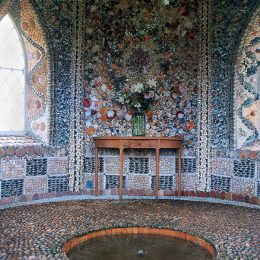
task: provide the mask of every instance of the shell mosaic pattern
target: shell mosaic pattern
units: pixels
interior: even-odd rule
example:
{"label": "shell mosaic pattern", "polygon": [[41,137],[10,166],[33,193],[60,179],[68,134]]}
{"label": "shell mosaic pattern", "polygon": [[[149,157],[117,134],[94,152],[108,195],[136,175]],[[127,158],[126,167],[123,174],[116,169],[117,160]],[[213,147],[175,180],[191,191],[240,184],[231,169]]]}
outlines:
{"label": "shell mosaic pattern", "polygon": [[[173,190],[173,176],[159,176],[159,189],[162,190],[167,190],[165,189]],[[154,190],[155,190],[155,176],[152,176],[151,179],[151,189]]]}
{"label": "shell mosaic pattern", "polygon": [[[119,188],[119,178],[121,178],[117,175],[106,175],[105,182],[105,189],[108,189]],[[126,186],[126,176],[123,176],[123,188],[127,187]]]}
{"label": "shell mosaic pattern", "polygon": [[23,194],[23,188],[24,180],[22,179],[12,179],[8,180],[2,180],[1,183],[1,198],[4,197],[18,196]]}
{"label": "shell mosaic pattern", "polygon": [[[49,143],[49,130],[50,108],[50,84],[49,80],[50,74],[50,70],[48,48],[44,36],[45,35],[40,24],[37,16],[29,1],[25,0],[20,2],[14,1],[1,2],[0,5],[1,12],[0,17],[2,17],[8,12],[10,13],[21,35],[25,49],[27,65],[27,98],[28,98],[26,111],[28,115],[26,123],[26,130],[28,135],[32,138],[40,141],[44,143]],[[9,5],[8,9],[2,6]]]}
{"label": "shell mosaic pattern", "polygon": [[[95,161],[94,157],[85,157],[84,160],[84,172],[87,173],[94,173],[95,171]],[[104,159],[103,157],[99,157],[98,160],[99,160],[98,165],[98,172],[100,173],[104,172]]]}
{"label": "shell mosaic pattern", "polygon": [[241,37],[243,31],[246,27],[249,18],[251,18],[252,11],[256,9],[257,0],[235,1],[223,0],[225,1],[212,0],[212,79],[212,145],[216,148],[228,148],[230,143],[232,145],[233,133],[231,129],[233,129],[233,110],[232,112],[233,104],[232,100],[233,94],[233,72],[234,60],[236,53],[238,38]]}
{"label": "shell mosaic pattern", "polygon": [[45,158],[34,158],[36,159],[28,160],[27,158],[26,165],[26,176],[31,176],[46,175],[47,173],[47,159]]}
{"label": "shell mosaic pattern", "polygon": [[[26,176],[25,164],[22,159],[17,159],[19,163],[16,164],[12,158],[9,163],[6,158],[1,160],[1,181],[1,203],[4,203],[5,199],[11,197],[10,199],[20,196],[21,198],[30,200],[34,197],[40,196],[42,198],[53,196],[52,193],[68,192],[68,175],[64,173],[68,171],[63,167],[68,164],[68,158],[64,157],[58,158],[51,157],[47,159],[47,168],[52,167],[52,172],[48,171],[47,175],[42,176],[39,171],[39,175],[31,176]],[[252,165],[258,162],[254,161],[249,162],[256,171],[253,178],[237,177],[232,167],[220,167],[224,162],[228,161],[228,165],[233,165],[235,161],[237,165],[236,172],[243,172],[244,168],[243,161],[235,160],[231,158],[218,158],[213,165],[220,170],[212,175],[210,190],[221,192],[231,192],[243,196],[248,197],[253,200],[257,193],[259,178],[258,167]],[[125,194],[139,195],[143,193],[147,195],[153,195],[152,191],[154,175],[154,170],[152,166],[148,174],[140,174],[130,173],[128,162],[129,158],[133,158],[132,155],[125,159],[124,171],[125,175]],[[108,155],[101,158],[104,160],[103,170],[99,175],[99,189],[104,194],[117,194],[119,182],[119,166],[118,161]],[[177,188],[177,181],[175,169],[175,157],[171,156],[163,156],[162,159],[173,162],[172,171],[168,172],[168,167],[165,163],[160,165],[160,187],[166,196],[171,191],[173,196]],[[193,191],[192,196],[195,196],[197,181],[196,172],[187,174],[183,173],[182,182],[182,187],[184,192]],[[89,194],[93,194],[94,188],[94,173],[83,173],[82,187],[81,191]],[[189,164],[185,168],[191,170],[194,164],[192,158],[188,158],[184,157],[184,162]],[[150,164],[155,166],[155,156],[149,156]],[[11,171],[18,171],[20,174],[16,176]],[[7,170],[10,169],[10,175],[6,175]],[[62,164],[63,173],[61,173],[60,164]],[[207,196],[216,196],[215,192]],[[242,198],[234,196],[234,200]],[[59,162],[55,168],[55,161]],[[12,167],[15,164],[15,168]]]}
{"label": "shell mosaic pattern", "polygon": [[[132,112],[112,102],[112,95],[128,77],[130,84],[156,79],[157,94],[161,101],[154,104],[154,109],[147,112],[147,127],[149,135],[173,135],[177,133],[183,135],[189,148],[184,150],[184,164],[183,185],[184,193],[193,196],[207,196],[197,190],[204,190],[205,185],[199,186],[198,179],[207,182],[208,196],[216,196],[216,190],[223,198],[231,199],[230,192],[240,194],[255,203],[254,195],[259,197],[259,165],[260,153],[256,151],[243,151],[221,150],[213,151],[216,161],[213,165],[213,177],[195,172],[206,165],[195,163],[196,149],[195,138],[197,105],[197,92],[204,92],[197,85],[197,77],[198,61],[205,58],[198,55],[199,44],[198,25],[199,13],[196,6],[197,1],[165,1],[166,6],[154,1],[148,9],[145,1],[138,1],[137,6],[132,6],[131,1],[99,1],[87,1],[85,40],[86,45],[85,62],[85,90],[84,109],[86,116],[84,124],[87,136],[86,146],[89,158],[93,156],[93,148],[91,142],[91,136],[116,134],[123,135],[131,134],[131,124]],[[41,22],[50,49],[52,68],[47,68],[50,64],[42,62],[47,53],[41,47],[45,46],[42,38],[37,38],[36,32],[23,32],[27,27],[26,22],[30,24],[28,14],[23,13],[24,21],[20,16],[21,12],[14,11],[14,7],[22,2],[25,7],[29,1],[6,1],[13,4],[12,15],[23,33],[30,56],[28,67],[32,74],[31,82],[36,84],[36,91],[44,94],[41,98],[29,97],[31,101],[31,118],[35,118],[45,104],[38,105],[45,98],[52,101],[53,105],[51,119],[51,136],[54,146],[44,146],[30,139],[23,139],[1,138],[0,157],[5,156],[0,160],[1,203],[51,197],[69,190],[73,191],[69,184],[68,169],[68,149],[63,147],[68,144],[69,132],[69,109],[72,103],[69,97],[71,93],[71,65],[75,65],[71,60],[74,50],[71,43],[73,36],[70,29],[76,17],[72,10],[72,1],[58,1],[54,0],[42,1],[30,1],[36,12],[31,12]],[[220,2],[212,0],[214,23],[207,30],[213,30],[214,71],[219,72],[214,74],[213,107],[217,112],[213,116],[213,133],[212,138],[214,146],[225,148],[229,137],[226,133],[227,117],[223,117],[227,110],[232,113],[232,104],[228,104],[223,98],[226,88],[226,70],[231,76],[232,70],[227,70],[227,65],[236,48],[234,40],[245,24],[245,16],[250,16],[255,0],[236,3],[225,0]],[[129,174],[126,161],[124,170],[126,174],[125,187],[132,189],[151,189],[155,161],[154,151],[142,150],[128,151],[128,157],[148,157],[150,162],[150,171],[147,175]],[[117,194],[119,166],[118,161],[114,160],[113,154],[118,155],[118,151],[101,151],[104,160],[103,171],[99,178],[100,191],[105,188],[107,176],[114,174],[107,185],[114,191],[102,190],[107,194]],[[175,151],[161,151],[167,158],[160,165],[162,185],[166,191],[172,177],[173,188],[172,195],[176,189]],[[7,165],[3,160],[16,159],[20,157],[22,161],[47,158],[47,174],[39,177],[37,167],[31,171],[33,176],[26,176],[26,164],[19,163],[12,167],[11,163]],[[234,160],[250,158],[253,164],[258,163],[254,177],[250,178],[241,174],[245,170],[242,166],[236,171],[240,177],[234,176]],[[93,174],[80,174],[82,193],[87,190],[87,180],[90,181],[88,189],[93,191],[94,181]],[[52,86],[49,97],[42,86],[47,82],[40,76],[46,68],[50,69]],[[204,162],[208,162],[208,157],[211,152],[201,138],[201,151],[206,156]],[[204,115],[209,107],[198,108],[199,112]],[[88,166],[92,173],[94,165],[92,159]],[[239,20],[232,15],[240,9]],[[172,159],[171,167],[163,166],[167,161]],[[0,9],[1,16],[10,6]],[[39,123],[35,128],[40,131],[44,128]],[[202,127],[203,132],[208,126],[204,120]],[[240,195],[234,196],[233,200],[241,200]],[[34,68],[39,69],[33,78]],[[111,30],[111,34],[106,35],[105,30]],[[252,176],[253,165],[250,171],[247,175]],[[160,15],[164,16],[162,20],[156,19]],[[125,13],[130,19],[124,20]],[[223,36],[226,30],[229,36]],[[75,129],[78,135],[81,129]],[[226,195],[223,190],[230,190]],[[227,163],[222,165],[223,158]],[[170,39],[174,42],[170,47]],[[60,161],[56,166],[56,158]],[[248,42],[242,46],[249,46]],[[207,67],[207,72],[212,73]],[[81,109],[82,105],[75,108]],[[120,25],[123,29],[120,33]],[[227,16],[229,21],[225,22]],[[39,46],[34,44],[34,40]]]}
{"label": "shell mosaic pattern", "polygon": [[[196,173],[196,158],[182,158],[181,163],[181,170],[183,174],[188,173],[188,174],[192,173]],[[176,157],[175,171],[177,172],[178,166],[178,160]]]}
{"label": "shell mosaic pattern", "polygon": [[8,158],[8,159],[6,158],[1,160],[0,171],[0,178],[3,179],[22,178],[24,177],[26,172],[25,169],[25,160],[23,159],[16,159],[16,160]]}
{"label": "shell mosaic pattern", "polygon": [[68,176],[48,176],[48,192],[65,192],[69,190],[69,183]]}
{"label": "shell mosaic pattern", "polygon": [[260,8],[258,8],[255,13],[242,40],[236,64],[235,93],[234,111],[235,117],[235,147],[250,150],[259,150],[260,146],[260,106],[259,96],[260,94],[259,84],[260,80],[259,76],[260,70],[259,71],[260,59],[260,31],[259,26],[260,12]]}
{"label": "shell mosaic pattern", "polygon": [[233,169],[234,171],[234,175],[240,177],[250,178],[254,178],[255,174],[255,170],[256,166],[254,161],[250,160],[244,160],[236,161],[235,159],[234,163],[234,167]]}
{"label": "shell mosaic pattern", "polygon": [[47,184],[47,176],[37,176],[37,178],[33,177],[28,178],[30,177],[25,178],[24,183],[24,193],[27,194],[39,194],[46,193],[48,189]]}
{"label": "shell mosaic pattern", "polygon": [[147,135],[157,135],[172,136],[178,134],[184,136],[186,145],[194,146],[195,136],[197,77],[198,21],[198,1],[187,2],[179,1],[172,1],[164,4],[159,1],[134,1],[102,1],[88,1],[87,6],[85,65],[86,95],[84,102],[87,142],[92,136],[101,135],[131,135],[131,121],[133,112],[126,106],[120,106],[112,100],[114,94],[121,91],[125,85],[132,86],[136,84],[144,84],[150,80],[156,83],[155,97],[156,101],[153,109],[146,111],[147,121],[146,129]]}
{"label": "shell mosaic pattern", "polygon": [[129,173],[134,174],[148,174],[149,172],[149,158],[129,158],[128,167]]}
{"label": "shell mosaic pattern", "polygon": [[51,123],[51,130],[52,128],[51,137],[52,143],[56,146],[63,146],[68,144],[69,136],[69,118],[70,98],[71,79],[70,75],[71,69],[71,59],[72,55],[71,46],[71,28],[73,19],[72,14],[72,1],[57,1],[53,0],[43,1],[36,1],[32,1],[34,6],[40,15],[41,20],[43,21],[43,25],[48,38],[48,42],[51,48],[52,73],[53,87],[51,94],[51,99],[54,100],[51,115],[52,120]]}
{"label": "shell mosaic pattern", "polygon": [[211,175],[211,190],[220,191],[229,192],[231,189],[231,178],[229,177],[223,176]]}

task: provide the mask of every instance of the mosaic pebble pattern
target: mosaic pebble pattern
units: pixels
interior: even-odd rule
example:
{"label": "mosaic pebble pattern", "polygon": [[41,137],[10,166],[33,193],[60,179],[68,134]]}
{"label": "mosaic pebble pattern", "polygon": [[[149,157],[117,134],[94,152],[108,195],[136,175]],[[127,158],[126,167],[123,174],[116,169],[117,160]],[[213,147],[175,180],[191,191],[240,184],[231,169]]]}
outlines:
{"label": "mosaic pebble pattern", "polygon": [[258,181],[257,184],[257,196],[260,197],[260,181]]}
{"label": "mosaic pebble pattern", "polygon": [[64,157],[66,158],[48,158],[47,171],[48,175],[65,174],[68,172],[68,158]]}
{"label": "mosaic pebble pattern", "polygon": [[[175,158],[172,156],[164,156],[160,155],[160,165],[159,163],[160,174],[164,175],[165,174],[174,174],[176,172],[175,169]],[[150,170],[151,174],[155,174],[156,164],[156,159],[155,157],[151,157]]]}
{"label": "mosaic pebble pattern", "polygon": [[232,191],[235,193],[239,194],[243,194],[245,196],[254,196],[255,194],[255,181],[253,179],[249,178],[243,179],[243,181],[241,181],[241,177],[234,177],[232,180],[232,184],[233,186]]}
{"label": "mosaic pebble pattern", "polygon": [[219,176],[215,175],[211,175],[211,190],[222,191],[229,192],[231,189],[231,178],[229,177]]}
{"label": "mosaic pebble pattern", "polygon": [[228,148],[229,142],[234,138],[231,129],[233,129],[232,109],[233,105],[232,99],[233,95],[232,91],[233,83],[233,67],[238,42],[238,38],[242,37],[242,33],[248,20],[251,16],[251,14],[257,4],[258,0],[246,1],[232,1],[226,0],[222,1],[214,0],[212,2],[212,62],[212,85],[213,83],[212,92],[212,105],[213,109],[212,114],[213,119],[212,126],[212,143],[214,148]]}
{"label": "mosaic pebble pattern", "polygon": [[[94,192],[95,182],[95,176],[92,174],[84,174],[83,179],[83,184],[82,188],[87,191],[92,193]],[[98,179],[98,184],[99,191],[100,191],[104,190],[105,176],[99,174]]]}
{"label": "mosaic pebble pattern", "polygon": [[129,158],[129,163],[128,170],[130,174],[148,174],[149,172],[149,158]]}
{"label": "mosaic pebble pattern", "polygon": [[[196,158],[182,158],[181,163],[181,169],[182,173],[187,173],[187,174],[191,173],[195,173],[196,171]],[[177,173],[178,169],[178,160],[176,157],[176,165],[175,170]]]}
{"label": "mosaic pebble pattern", "polygon": [[64,192],[68,191],[69,184],[68,177],[69,176],[49,176],[48,179],[48,192]]}
{"label": "mosaic pebble pattern", "polygon": [[234,161],[234,174],[235,176],[242,177],[253,178],[255,174],[255,162],[250,160],[242,160],[240,161]]}
{"label": "mosaic pebble pattern", "polygon": [[[188,175],[184,175],[182,178],[182,189],[185,190],[193,191],[197,189],[197,178],[196,174],[190,174]],[[174,190],[178,189],[177,188],[177,178],[175,178],[174,183]]]}
{"label": "mosaic pebble pattern", "polygon": [[5,197],[18,196],[23,194],[23,188],[24,180],[22,179],[13,179],[9,180],[2,180],[1,183],[1,197]]}
{"label": "mosaic pebble pattern", "polygon": [[38,159],[27,160],[26,163],[26,176],[30,176],[45,175],[47,174],[47,159],[45,158],[40,158]]}
{"label": "mosaic pebble pattern", "polygon": [[19,178],[23,178],[25,175],[25,160],[23,159],[2,159],[1,162],[1,167],[0,174],[1,178],[6,179]]}
{"label": "mosaic pebble pattern", "polygon": [[[95,158],[93,157],[85,157],[84,160],[84,172],[87,173],[95,173]],[[104,171],[104,159],[103,157],[99,157],[98,160],[99,160],[98,167],[98,171],[99,173],[103,173]]]}
{"label": "mosaic pebble pattern", "polygon": [[235,131],[234,136],[234,141],[235,147],[255,151],[259,150],[260,144],[258,136],[260,131],[260,120],[259,113],[260,107],[258,81],[258,72],[260,64],[259,47],[260,49],[260,41],[259,37],[260,33],[259,23],[260,13],[260,8],[254,11],[254,12],[250,18],[250,22],[244,34],[238,51],[235,70],[234,111],[234,127]]}
{"label": "mosaic pebble pattern", "polygon": [[[196,90],[197,67],[196,58],[198,46],[197,22],[198,18],[197,10],[193,5],[188,6],[182,1],[176,1],[168,6],[163,7],[163,12],[173,6],[177,8],[176,18],[182,28],[184,20],[189,20],[193,23],[194,35],[186,34],[183,39],[177,36],[175,40],[177,46],[187,43],[184,51],[169,49],[169,56],[163,48],[159,53],[165,53],[165,57],[159,57],[158,53],[154,56],[158,57],[157,64],[163,73],[157,77],[164,77],[160,82],[167,83],[159,95],[164,100],[170,100],[169,107],[154,111],[150,119],[148,115],[148,129],[151,134],[158,132],[165,135],[171,135],[178,132],[184,136],[187,146],[194,147],[195,127],[192,123],[196,120]],[[86,83],[85,96],[88,100],[84,100],[84,109],[86,113],[86,131],[87,137],[93,136],[93,132],[112,134],[131,134],[131,122],[117,118],[120,113],[113,119],[108,117],[108,109],[116,110],[122,112],[120,107],[115,107],[109,96],[110,88],[114,89],[120,80],[119,76],[125,73],[107,61],[100,53],[109,53],[113,56],[111,61],[118,61],[117,67],[121,62],[113,51],[121,46],[106,45],[103,50],[97,51],[98,46],[94,46],[94,40],[98,45],[103,41],[101,32],[94,35],[95,39],[90,39],[93,35],[89,29],[94,28],[101,20],[102,26],[106,26],[106,22],[112,17],[116,17],[113,21],[118,21],[117,12],[124,12],[124,7],[108,1],[101,2],[108,10],[113,4],[116,11],[110,17],[106,14],[100,18],[101,7],[93,0],[87,7],[87,19],[94,17],[92,21],[87,21],[88,25],[86,29],[86,45],[92,48],[85,56],[86,62],[85,75]],[[47,41],[50,46],[53,65],[55,69],[53,76],[54,85],[51,97],[54,107],[52,114],[53,140],[55,146],[63,146],[68,143],[69,127],[70,87],[71,49],[71,31],[63,28],[71,28],[73,18],[71,1],[29,1],[39,15],[44,31],[48,37]],[[215,147],[227,147],[230,127],[227,114],[232,105],[228,103],[229,80],[233,78],[230,74],[232,70],[226,69],[231,60],[229,56],[235,53],[235,40],[245,24],[245,17],[249,17],[257,0],[237,3],[226,1],[213,1],[213,74],[213,104],[216,108],[213,121],[213,143]],[[0,165],[1,198],[9,196],[11,186],[14,190],[12,196],[35,192],[48,191],[47,175],[64,175],[67,171],[66,161],[55,164],[55,159],[48,159],[47,166],[47,172],[44,176],[38,175],[43,172],[35,162],[28,172],[30,176],[26,176],[26,164],[18,163],[14,165],[5,162],[2,157]],[[226,175],[231,177],[231,191],[243,194],[259,194],[260,168],[259,164],[260,154],[243,153],[250,159],[258,159],[258,167],[255,175],[251,177],[254,166],[239,163],[234,171],[234,159],[240,158],[239,151],[220,150],[216,152],[221,159],[213,167],[213,176]],[[43,147],[30,138],[18,139],[0,137],[0,156],[14,161],[18,158],[31,161],[35,157],[44,156],[44,160],[50,156],[64,156],[66,148]],[[189,174],[189,178],[183,177],[183,190],[196,190],[198,186],[195,171],[196,166],[190,158],[184,158],[183,172]],[[100,176],[100,188],[104,189],[104,184],[107,174],[117,174],[119,167],[118,161],[108,164],[112,157],[113,152],[101,151],[108,157],[104,157],[104,175]],[[139,184],[141,188],[151,186],[151,177],[155,168],[154,151],[140,150],[142,151],[129,151],[129,156],[149,156],[150,164],[149,177]],[[154,44],[158,47],[163,45],[155,39],[162,34],[156,33],[147,41],[147,37],[139,37],[141,47],[147,49],[148,53],[153,54],[149,44]],[[163,159],[160,164],[161,174],[176,174],[174,158],[171,162],[171,166],[167,165],[170,159]],[[138,184],[138,179],[132,179],[125,159],[124,170],[127,175],[126,185],[132,188],[132,183]],[[63,180],[50,183],[51,190],[58,191],[62,190],[59,183]],[[27,23],[28,17],[20,20],[19,13],[13,9],[12,13],[17,22],[23,21]],[[117,37],[113,39],[105,39],[105,44],[114,43],[120,38],[121,43],[125,42],[124,38]],[[195,149],[189,149],[184,152],[187,157],[195,157]],[[32,45],[34,37],[29,37],[28,41],[31,46],[30,51],[35,53],[37,48]],[[32,114],[37,111],[37,100],[32,99]],[[133,44],[129,43],[124,53],[131,54]],[[117,24],[110,23],[109,28],[117,34]],[[146,4],[141,3],[136,7],[130,7],[141,11]],[[174,155],[175,151],[161,151],[165,155]],[[171,68],[178,70],[178,75],[170,75]],[[111,75],[107,75],[108,69],[102,65],[112,67]],[[89,171],[93,173],[93,160],[89,165]],[[85,175],[81,178],[90,178],[93,182],[93,175]],[[215,184],[221,190],[225,189],[225,185]],[[132,28],[136,28],[136,22],[131,19]],[[159,13],[158,9],[148,11],[153,14]],[[42,125],[38,124],[34,127],[40,131]],[[89,118],[93,128],[87,126]],[[174,27],[174,21],[170,21],[169,25]],[[29,66],[33,65],[35,61],[31,59]],[[97,119],[99,120],[97,125],[92,123]],[[39,185],[38,189],[30,186]],[[92,157],[93,148],[89,150]],[[102,115],[98,119],[98,111]],[[23,1],[25,6],[28,1]],[[87,185],[85,181],[81,185]],[[167,36],[171,37],[172,32]],[[190,102],[185,101],[186,97]],[[247,180],[251,178],[253,182]]]}
{"label": "mosaic pebble pattern", "polygon": [[149,183],[150,177],[146,175],[145,176],[137,175],[139,176],[133,175],[128,175],[127,177],[127,181],[126,185],[127,189],[133,189],[146,190],[150,189],[150,187]]}
{"label": "mosaic pebble pattern", "polygon": [[[112,156],[114,157],[110,156],[112,157],[105,157],[104,160],[104,169],[106,173],[109,173],[120,174],[120,160],[118,155],[118,157]],[[127,167],[126,163],[126,159],[124,157],[124,172],[126,172]]]}
{"label": "mosaic pebble pattern", "polygon": [[[31,159],[27,158],[19,158],[13,159],[7,158],[1,159],[0,170],[1,190],[0,194],[1,198],[13,196],[18,196],[26,194],[42,194],[48,192],[48,181],[47,174],[51,179],[51,175],[57,175],[66,174],[67,176],[68,170],[67,168],[68,160],[66,157],[56,158],[49,158],[51,159],[43,158],[35,158]],[[61,185],[59,179],[55,182],[54,180],[50,182],[50,191],[67,191],[66,185],[64,184],[65,188],[61,188]],[[49,170],[51,165],[52,171],[47,172],[47,167]],[[58,161],[57,165],[53,164]],[[63,170],[61,173],[61,168]],[[61,177],[64,179],[64,176]],[[54,186],[58,186],[55,188]]]}
{"label": "mosaic pebble pattern", "polygon": [[182,231],[203,238],[215,245],[217,252],[217,260],[224,259],[248,259],[257,260],[260,253],[258,243],[260,238],[256,225],[259,221],[259,210],[216,204],[179,201],[168,201],[144,200],[138,201],[126,200],[121,205],[114,201],[104,200],[106,201],[73,201],[18,207],[1,211],[0,239],[5,242],[0,244],[0,259],[6,259],[10,258],[33,259],[66,259],[65,255],[62,251],[62,247],[64,242],[69,240],[76,236],[80,236],[93,231],[117,227],[133,227],[137,226],[144,227],[164,228]]}
{"label": "mosaic pebble pattern", "polygon": [[71,83],[70,71],[71,67],[71,58],[72,54],[71,49],[71,28],[73,19],[72,12],[72,1],[33,1],[34,6],[41,16],[44,21],[43,25],[44,29],[48,34],[48,42],[51,46],[53,50],[51,54],[53,65],[55,68],[55,74],[53,74],[55,87],[52,96],[54,106],[52,115],[53,139],[55,145],[59,146],[63,146],[67,144],[69,139],[69,118],[70,98],[69,100]]}
{"label": "mosaic pebble pattern", "polygon": [[[105,189],[108,189],[119,188],[119,178],[121,178],[117,175],[106,175],[105,185]],[[127,187],[126,186],[126,176],[123,176],[123,188]]]}
{"label": "mosaic pebble pattern", "polygon": [[[173,190],[173,176],[159,176],[159,190],[167,190],[165,189]],[[151,189],[154,190],[155,190],[155,184],[156,186],[155,179],[156,179],[155,176],[152,176],[151,179]]]}
{"label": "mosaic pebble pattern", "polygon": [[38,176],[36,177],[31,177],[25,178],[24,183],[24,193],[27,194],[40,194],[45,193],[48,191],[47,186],[47,176]]}
{"label": "mosaic pebble pattern", "polygon": [[224,175],[231,175],[233,171],[233,167],[234,163],[229,159],[218,159],[214,158],[212,161],[212,172],[213,174]]}

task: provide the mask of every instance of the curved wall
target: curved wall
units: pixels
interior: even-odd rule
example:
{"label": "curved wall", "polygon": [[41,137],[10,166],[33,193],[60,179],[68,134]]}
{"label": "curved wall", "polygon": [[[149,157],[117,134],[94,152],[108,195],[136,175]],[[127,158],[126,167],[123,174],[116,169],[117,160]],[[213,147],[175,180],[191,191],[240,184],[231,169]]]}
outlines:
{"label": "curved wall", "polygon": [[[94,1],[86,7],[86,29],[82,39],[85,39],[85,54],[84,83],[85,89],[83,107],[85,114],[85,155],[83,160],[84,168],[81,178],[81,192],[75,193],[69,190],[68,161],[69,116],[71,79],[72,35],[70,31],[73,21],[72,3],[47,1],[23,1],[22,5],[28,5],[35,10],[25,15],[15,1],[0,1],[1,12],[5,12],[8,6],[3,3],[12,3],[12,15],[21,26],[21,30],[30,28],[32,22],[26,15],[37,17],[43,29],[38,36],[33,30],[35,40],[40,41],[44,39],[48,42],[50,57],[48,77],[53,84],[50,97],[53,105],[48,119],[50,123],[49,129],[51,144],[31,143],[29,139],[24,143],[14,138],[4,139],[0,146],[0,204],[6,204],[74,194],[93,194],[94,178],[94,158],[92,137],[98,135],[109,135],[114,134],[127,135],[131,134],[131,121],[126,120],[125,115],[129,114],[128,118],[132,116],[132,111],[128,110],[112,101],[112,91],[123,84],[128,77],[134,84],[155,79],[159,90],[154,94],[159,100],[147,114],[147,131],[149,135],[160,135],[171,136],[179,133],[185,140],[182,165],[183,187],[183,196],[212,197],[240,201],[256,204],[260,204],[260,151],[238,150],[231,149],[233,135],[231,130],[233,110],[232,69],[228,69],[230,65],[231,54],[236,52],[237,35],[241,35],[247,24],[247,19],[256,7],[257,0],[233,5],[230,1],[212,1],[212,24],[210,28],[212,35],[212,117],[212,141],[211,172],[207,173],[207,185],[204,190],[199,189],[198,178],[196,135],[196,121],[198,110],[197,98],[198,84],[198,65],[201,58],[197,55],[200,44],[198,2],[180,1],[149,6],[142,2],[133,7],[126,0],[119,4],[104,0],[101,6]],[[152,195],[154,190],[155,156],[154,151],[142,150],[128,150],[126,154],[124,165],[125,177],[124,195]],[[105,150],[100,152],[99,173],[99,188],[103,194],[118,194],[119,153],[115,150]],[[176,195],[177,170],[176,151],[162,151],[160,169],[160,195]],[[109,110],[116,111],[116,118],[109,118]],[[33,45],[34,40],[24,31],[29,43]],[[40,77],[32,77],[31,81],[40,82]],[[124,18],[130,14],[136,13],[128,20]],[[146,77],[142,77],[144,66],[146,71]],[[40,130],[42,126],[37,123],[36,129]],[[144,65],[136,68],[136,62]],[[104,32],[109,31],[109,35]]]}

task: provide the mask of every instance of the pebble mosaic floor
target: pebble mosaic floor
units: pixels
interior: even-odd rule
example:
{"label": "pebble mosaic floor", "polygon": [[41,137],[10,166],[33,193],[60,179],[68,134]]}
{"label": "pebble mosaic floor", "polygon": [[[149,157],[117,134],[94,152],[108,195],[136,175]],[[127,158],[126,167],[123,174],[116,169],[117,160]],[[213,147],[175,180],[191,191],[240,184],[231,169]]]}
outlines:
{"label": "pebble mosaic floor", "polygon": [[8,208],[0,210],[0,259],[67,259],[62,250],[63,243],[71,238],[85,234],[92,231],[114,227],[143,226],[165,228],[183,231],[202,238],[214,244],[217,250],[217,259],[233,260],[234,259],[250,259],[255,260],[260,259],[260,212],[258,208],[250,208],[204,202],[169,200],[125,200],[121,203],[117,200],[107,200],[85,200],[56,202],[33,205],[26,205],[18,207]]}

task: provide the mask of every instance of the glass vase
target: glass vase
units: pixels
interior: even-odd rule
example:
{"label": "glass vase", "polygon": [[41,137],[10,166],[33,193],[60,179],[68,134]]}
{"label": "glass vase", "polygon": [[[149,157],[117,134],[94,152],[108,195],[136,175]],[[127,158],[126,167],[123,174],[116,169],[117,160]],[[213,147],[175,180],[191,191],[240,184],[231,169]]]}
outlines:
{"label": "glass vase", "polygon": [[133,117],[132,134],[134,136],[145,136],[146,132],[146,117],[144,112],[135,112],[134,116]]}

